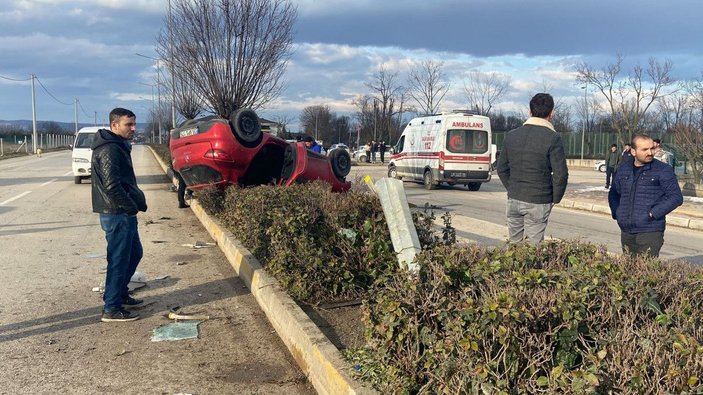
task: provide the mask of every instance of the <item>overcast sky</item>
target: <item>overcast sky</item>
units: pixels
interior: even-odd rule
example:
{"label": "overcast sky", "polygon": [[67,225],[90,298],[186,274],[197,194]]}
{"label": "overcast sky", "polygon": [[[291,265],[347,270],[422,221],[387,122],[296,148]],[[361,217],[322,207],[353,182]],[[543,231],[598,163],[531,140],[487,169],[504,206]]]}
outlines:
{"label": "overcast sky", "polygon": [[[511,77],[511,88],[499,108],[508,111],[523,111],[530,97],[547,85],[558,99],[568,103],[584,95],[574,79],[573,65],[583,61],[598,67],[613,61],[617,53],[624,54],[626,71],[636,64],[645,66],[649,57],[672,60],[676,79],[700,78],[703,71],[703,1],[699,0],[403,0],[297,0],[298,17],[294,30],[294,53],[287,67],[286,88],[278,100],[259,114],[270,119],[284,114],[297,119],[302,107],[325,104],[340,115],[352,111],[352,98],[370,92],[365,85],[382,64],[390,72],[398,72],[400,82],[404,82],[408,71],[425,59],[443,60],[452,87],[443,104],[444,109],[466,108],[462,81],[473,71],[501,73]],[[168,9],[168,0],[1,0],[0,19],[0,120],[32,119],[30,74],[37,75],[36,104],[37,120],[74,121],[74,98],[79,98],[78,122],[92,123],[97,112],[98,122],[104,121],[113,106],[129,107],[137,114],[139,122],[146,122],[152,103],[152,85],[155,80],[155,63],[134,53],[155,56],[154,43]]]}

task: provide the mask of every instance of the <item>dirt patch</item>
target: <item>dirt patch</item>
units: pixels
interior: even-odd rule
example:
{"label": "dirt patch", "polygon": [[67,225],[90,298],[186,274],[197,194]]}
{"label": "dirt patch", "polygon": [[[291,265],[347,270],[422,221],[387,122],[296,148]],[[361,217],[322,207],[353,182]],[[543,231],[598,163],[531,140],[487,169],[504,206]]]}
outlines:
{"label": "dirt patch", "polygon": [[320,329],[331,342],[340,350],[361,347],[364,343],[364,331],[362,321],[362,308],[360,305],[328,309],[324,309],[308,305],[300,305],[303,310]]}

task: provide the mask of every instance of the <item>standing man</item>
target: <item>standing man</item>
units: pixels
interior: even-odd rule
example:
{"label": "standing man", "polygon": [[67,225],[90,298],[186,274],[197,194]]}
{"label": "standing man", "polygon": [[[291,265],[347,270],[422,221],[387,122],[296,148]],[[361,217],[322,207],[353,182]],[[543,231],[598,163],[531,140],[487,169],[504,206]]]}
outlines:
{"label": "standing man", "polygon": [[380,157],[381,163],[384,163],[384,160],[385,152],[387,148],[385,141],[381,141],[379,144]]}
{"label": "standing man", "polygon": [[668,151],[665,150],[661,143],[661,139],[653,139],[655,147],[654,152],[654,158],[660,161],[673,167],[672,154]]}
{"label": "standing man", "polygon": [[620,164],[624,164],[627,162],[632,160],[631,146],[630,143],[626,143],[623,150],[621,154],[621,159]]}
{"label": "standing man", "polygon": [[107,244],[107,271],[103,298],[104,304],[101,320],[107,322],[134,321],[140,317],[124,309],[140,305],[144,301],[128,296],[128,284],[142,257],[143,251],[138,232],[137,213],[147,211],[147,206],[144,193],[138,188],[131,158],[131,147],[130,140],[134,137],[136,126],[136,116],[132,111],[122,108],[115,108],[109,114],[110,130],[101,129],[97,132],[92,145],[91,186],[93,211],[99,214],[101,226],[105,233]]}
{"label": "standing man", "polygon": [[620,162],[621,154],[617,152],[617,144],[612,144],[609,151],[605,156],[606,174],[606,180],[605,189],[609,189],[610,185],[611,178],[615,172]]}
{"label": "standing man", "polygon": [[517,243],[526,239],[534,245],[543,240],[549,216],[553,205],[560,202],[565,192],[568,180],[568,172],[562,140],[551,123],[554,113],[554,101],[551,95],[544,93],[538,93],[530,101],[530,118],[521,126],[507,133],[497,167],[498,174],[507,191],[508,199],[506,213],[510,242]]}
{"label": "standing man", "polygon": [[621,231],[621,243],[623,252],[633,255],[639,255],[648,253],[653,257],[658,257],[664,241],[663,236],[666,224],[665,216],[683,203],[683,196],[672,167],[654,159],[654,141],[646,135],[634,135],[632,142],[632,150],[633,161],[629,163],[622,163],[615,176],[608,197],[612,218],[616,219]]}

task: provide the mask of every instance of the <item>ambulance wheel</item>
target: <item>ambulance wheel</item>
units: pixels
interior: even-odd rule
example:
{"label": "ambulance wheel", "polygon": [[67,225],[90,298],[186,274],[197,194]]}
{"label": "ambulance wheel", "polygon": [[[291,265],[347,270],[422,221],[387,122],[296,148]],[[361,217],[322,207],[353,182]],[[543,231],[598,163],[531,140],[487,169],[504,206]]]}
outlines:
{"label": "ambulance wheel", "polygon": [[336,149],[331,151],[330,156],[330,160],[333,172],[338,179],[343,179],[350,173],[351,167],[351,158],[349,154],[346,150],[342,149]]}
{"label": "ambulance wheel", "polygon": [[481,185],[481,183],[475,182],[467,184],[467,186],[469,191],[477,191],[480,189]]}
{"label": "ambulance wheel", "polygon": [[389,166],[388,173],[388,177],[390,178],[397,179],[401,179],[401,177],[398,177],[396,167],[394,166]]}
{"label": "ambulance wheel", "polygon": [[434,180],[434,178],[431,171],[430,170],[426,170],[423,177],[423,182],[425,189],[430,190],[432,190],[436,188],[436,184]]}
{"label": "ambulance wheel", "polygon": [[261,140],[262,134],[259,117],[253,110],[246,108],[241,108],[234,113],[230,118],[231,126],[234,134],[241,144],[247,147],[256,147]]}

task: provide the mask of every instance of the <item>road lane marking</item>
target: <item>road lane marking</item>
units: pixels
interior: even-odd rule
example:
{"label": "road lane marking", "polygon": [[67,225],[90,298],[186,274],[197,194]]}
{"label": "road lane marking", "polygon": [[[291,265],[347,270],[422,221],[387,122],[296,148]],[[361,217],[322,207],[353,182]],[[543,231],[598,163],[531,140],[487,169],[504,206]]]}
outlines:
{"label": "road lane marking", "polygon": [[51,180],[46,182],[40,185],[40,187],[46,186],[47,185],[55,181],[57,181],[57,179],[53,179]]}
{"label": "road lane marking", "polygon": [[21,194],[9,199],[2,202],[0,202],[0,206],[2,206],[6,204],[21,198],[27,195],[33,191],[27,191],[22,193]]}
{"label": "road lane marking", "polygon": [[66,173],[61,176],[67,176],[72,174],[73,172],[74,171],[70,171]]}

